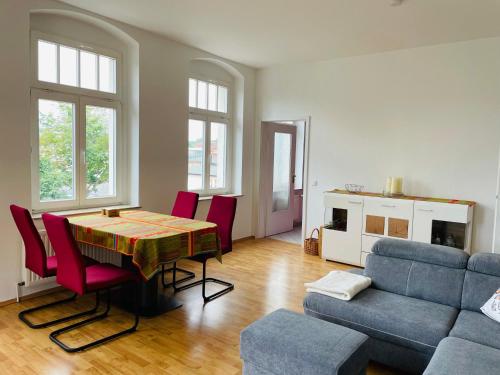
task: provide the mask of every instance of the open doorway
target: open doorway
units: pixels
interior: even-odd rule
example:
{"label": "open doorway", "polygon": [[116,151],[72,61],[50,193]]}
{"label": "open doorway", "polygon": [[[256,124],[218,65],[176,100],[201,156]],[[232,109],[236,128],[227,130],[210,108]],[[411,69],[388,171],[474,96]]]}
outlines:
{"label": "open doorway", "polygon": [[260,218],[264,219],[263,236],[292,243],[301,244],[303,239],[304,186],[304,160],[306,140],[306,120],[291,120],[288,121],[263,122],[261,137],[261,202],[262,214]]}

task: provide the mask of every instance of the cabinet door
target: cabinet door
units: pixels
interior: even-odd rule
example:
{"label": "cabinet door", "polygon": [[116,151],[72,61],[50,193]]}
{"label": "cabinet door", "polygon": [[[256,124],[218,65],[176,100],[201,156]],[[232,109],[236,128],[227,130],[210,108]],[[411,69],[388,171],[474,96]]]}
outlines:
{"label": "cabinet door", "polygon": [[[363,199],[359,197],[347,196],[337,197],[328,200],[332,209],[332,217],[333,225],[324,228],[323,233],[322,254],[325,259],[356,265],[360,265],[362,218]],[[340,218],[341,222],[339,226],[335,224]]]}
{"label": "cabinet door", "polygon": [[413,230],[413,240],[421,242],[439,244],[464,249],[468,248],[467,244],[470,236],[468,229],[470,226],[469,207],[465,205],[436,202],[415,201],[415,206]]}
{"label": "cabinet door", "polygon": [[414,219],[413,224],[413,240],[418,242],[431,243],[432,226],[432,222],[434,213],[433,209],[427,206],[417,206],[417,203],[415,203]]}
{"label": "cabinet door", "polygon": [[409,200],[386,198],[370,198],[365,199],[364,207],[363,230],[363,234],[371,236],[386,237],[405,239],[411,239],[412,233],[413,201]]}

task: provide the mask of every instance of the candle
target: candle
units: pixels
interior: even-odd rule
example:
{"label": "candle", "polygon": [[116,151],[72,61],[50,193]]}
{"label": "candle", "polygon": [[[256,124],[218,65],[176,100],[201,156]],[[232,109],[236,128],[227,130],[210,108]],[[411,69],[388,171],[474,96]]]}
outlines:
{"label": "candle", "polygon": [[392,183],[393,178],[391,177],[387,177],[386,182],[384,193],[387,194],[391,193],[391,189]]}
{"label": "candle", "polygon": [[402,187],[403,181],[402,177],[394,177],[391,182],[391,188],[390,190],[391,194],[402,194]]}

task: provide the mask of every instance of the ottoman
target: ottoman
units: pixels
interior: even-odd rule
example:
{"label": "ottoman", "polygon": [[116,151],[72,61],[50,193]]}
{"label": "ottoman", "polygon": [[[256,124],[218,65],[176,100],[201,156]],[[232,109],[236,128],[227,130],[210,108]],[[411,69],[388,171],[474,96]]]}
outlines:
{"label": "ottoman", "polygon": [[253,323],[247,327],[241,332],[240,343],[240,355],[244,363],[243,368],[243,375],[353,375],[364,374],[368,363],[368,336],[354,330],[315,318],[286,310],[280,309]]}

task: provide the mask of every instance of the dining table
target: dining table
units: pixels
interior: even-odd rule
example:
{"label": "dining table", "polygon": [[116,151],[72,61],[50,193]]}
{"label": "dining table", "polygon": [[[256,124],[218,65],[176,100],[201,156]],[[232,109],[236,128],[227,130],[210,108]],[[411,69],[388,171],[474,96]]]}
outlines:
{"label": "dining table", "polygon": [[[172,263],[184,258],[206,253],[215,253],[217,259],[221,262],[220,241],[217,232],[217,225],[209,222],[182,218],[164,214],[135,209],[120,211],[115,218],[99,213],[68,217],[75,240],[81,245],[120,253],[121,267],[137,272],[140,282],[140,294],[139,311],[142,316],[156,316],[183,305],[173,295],[173,291],[164,289],[159,279],[162,265]],[[134,310],[133,286],[124,286],[114,299],[124,308],[128,310]]]}

